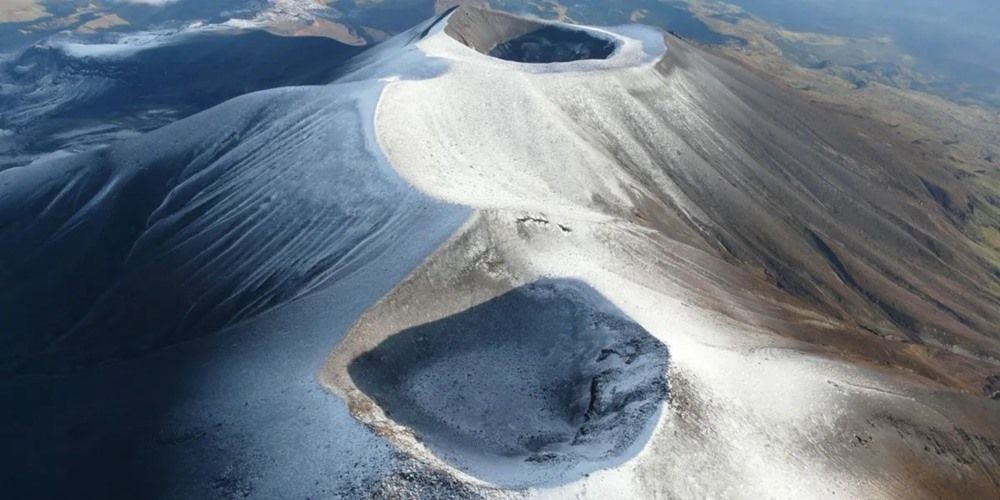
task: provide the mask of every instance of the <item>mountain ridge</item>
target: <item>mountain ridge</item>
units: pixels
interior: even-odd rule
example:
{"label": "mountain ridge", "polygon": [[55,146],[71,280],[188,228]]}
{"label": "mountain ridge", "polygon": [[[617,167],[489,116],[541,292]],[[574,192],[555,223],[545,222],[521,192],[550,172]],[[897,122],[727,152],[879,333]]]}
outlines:
{"label": "mountain ridge", "polygon": [[[979,390],[996,366],[998,310],[990,264],[976,254],[957,224],[979,199],[906,142],[864,117],[840,116],[749,69],[649,27],[585,27],[530,20],[459,6],[347,61],[341,78],[324,86],[282,88],[249,94],[106,149],[0,171],[0,281],[5,353],[17,375],[0,386],[7,408],[3,472],[16,493],[48,495],[101,491],[109,481],[119,496],[443,496],[522,497],[691,496],[886,497],[986,496],[996,489],[1000,459],[995,403]],[[530,33],[528,48],[509,61],[490,56],[494,46]],[[574,45],[590,38],[613,42],[614,50],[598,58]],[[550,50],[572,61],[528,62]],[[71,374],[48,369],[77,358]],[[497,413],[510,400],[525,408]]]}

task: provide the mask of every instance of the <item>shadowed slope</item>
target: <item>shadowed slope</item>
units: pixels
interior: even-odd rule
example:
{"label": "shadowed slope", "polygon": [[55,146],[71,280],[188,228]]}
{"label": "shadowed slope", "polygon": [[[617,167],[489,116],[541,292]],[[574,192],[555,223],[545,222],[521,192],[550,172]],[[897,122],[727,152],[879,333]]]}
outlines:
{"label": "shadowed slope", "polygon": [[448,15],[444,32],[469,47],[483,54],[487,54],[498,45],[504,42],[527,34],[545,27],[545,24],[495,11],[483,9],[466,7],[458,7]]}
{"label": "shadowed slope", "polygon": [[[468,210],[427,199],[394,174],[374,142],[371,118],[382,85],[375,76],[352,84],[273,90],[244,96],[140,137],[119,142],[105,150],[0,171],[0,349],[4,376],[0,382],[0,438],[6,444],[0,458],[0,480],[9,498],[243,498],[353,498],[420,466],[400,460],[388,444],[351,419],[343,402],[319,389],[314,374],[328,351],[353,321],[465,221]],[[437,483],[435,491],[463,491],[453,485]],[[404,41],[380,56],[398,54]]]}
{"label": "shadowed slope", "polygon": [[429,202],[404,184],[382,160],[370,137],[364,107],[380,92],[378,86],[357,84],[340,86],[291,89],[248,95],[153,133],[101,151],[0,172],[0,260],[0,315],[3,319],[3,352],[7,363],[61,352],[76,358],[134,353],[205,334],[295,299],[351,272],[392,244],[392,235]]}
{"label": "shadowed slope", "polygon": [[259,31],[241,33],[219,32],[176,34],[148,47],[131,47],[126,43],[99,45],[50,42],[31,47],[10,62],[0,66],[0,81],[6,88],[0,96],[0,128],[15,132],[8,148],[0,144],[0,169],[26,163],[38,155],[59,150],[79,151],[104,145],[120,138],[157,128],[240,95],[270,88],[294,85],[325,84],[336,78],[344,62],[362,50],[330,39],[310,37],[282,37]]}

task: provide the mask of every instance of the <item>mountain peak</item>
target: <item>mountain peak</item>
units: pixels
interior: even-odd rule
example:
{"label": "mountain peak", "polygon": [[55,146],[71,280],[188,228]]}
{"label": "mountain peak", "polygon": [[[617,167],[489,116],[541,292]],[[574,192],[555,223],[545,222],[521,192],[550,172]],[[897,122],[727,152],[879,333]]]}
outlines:
{"label": "mountain peak", "polygon": [[989,497],[999,481],[997,408],[978,394],[985,379],[992,395],[1000,347],[995,269],[976,252],[960,225],[982,202],[956,176],[880,120],[808,98],[757,69],[647,26],[582,26],[523,18],[479,8],[459,7],[415,26],[337,66],[333,80],[253,92],[95,151],[42,160],[0,171],[0,370],[9,375],[0,392],[9,409],[5,441],[14,496],[62,496],[102,490],[108,470],[134,498],[166,482],[164,496],[221,496],[608,497],[810,497],[949,496]]}

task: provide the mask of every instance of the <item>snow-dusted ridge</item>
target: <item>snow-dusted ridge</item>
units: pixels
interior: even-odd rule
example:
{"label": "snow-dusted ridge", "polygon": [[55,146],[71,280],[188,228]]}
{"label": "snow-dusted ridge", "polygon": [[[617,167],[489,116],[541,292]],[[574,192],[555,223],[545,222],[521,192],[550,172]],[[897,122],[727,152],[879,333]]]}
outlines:
{"label": "snow-dusted ridge", "polygon": [[[487,55],[496,35],[511,36],[505,15],[460,7],[413,46],[436,73],[395,79],[386,86],[375,113],[376,135],[392,166],[410,183],[435,198],[476,208],[478,214],[457,236],[358,322],[331,356],[322,376],[330,388],[347,398],[355,416],[411,454],[474,483],[496,486],[535,485],[528,493],[548,497],[667,496],[786,497],[882,497],[908,492],[908,454],[858,451],[842,438],[867,427],[889,428],[870,405],[886,408],[917,426],[939,426],[943,421],[926,413],[935,398],[903,377],[811,355],[806,345],[774,336],[775,331],[798,331],[817,324],[836,332],[836,323],[825,323],[802,308],[784,306],[789,297],[771,291],[722,252],[762,252],[735,246],[768,234],[768,252],[787,252],[788,263],[816,249],[788,221],[798,216],[833,233],[844,221],[813,213],[815,205],[780,220],[764,211],[798,207],[803,197],[828,198],[831,179],[811,180],[818,165],[835,178],[837,196],[859,182],[795,129],[796,117],[773,114],[787,104],[767,85],[672,38],[668,49],[663,33],[644,27],[578,28],[615,39],[618,48],[606,59],[534,64],[503,60]],[[442,447],[435,432],[401,425],[353,380],[346,367],[401,334],[457,318],[525,285],[553,277],[586,283],[667,346],[671,353],[670,384],[677,387],[648,443],[638,442],[634,458],[594,474],[538,462],[530,474]],[[890,219],[861,212],[847,221],[854,233],[899,232]],[[489,36],[448,32],[457,15]],[[476,398],[488,398],[492,390],[501,403],[502,384],[475,388]],[[771,172],[801,165],[792,184]],[[886,477],[867,466],[873,461],[895,472]],[[795,150],[798,159],[771,158]],[[915,396],[904,400],[888,395],[907,392]],[[890,446],[910,447],[903,439]]]}
{"label": "snow-dusted ridge", "polygon": [[[4,377],[0,395],[6,403],[3,437],[8,444],[0,465],[9,496],[56,496],[105,491],[111,481],[118,495],[139,497],[154,494],[178,497],[254,494],[272,498],[290,496],[350,496],[407,466],[379,439],[352,420],[342,402],[318,389],[314,371],[352,321],[446,239],[468,217],[468,209],[431,200],[406,184],[387,163],[374,139],[373,115],[383,81],[363,78],[327,86],[284,88],[246,95],[160,129],[98,151],[39,162],[0,171],[0,319]],[[88,438],[66,453],[68,433],[85,426]],[[357,462],[331,458],[352,456]]]}
{"label": "snow-dusted ridge", "polygon": [[[303,296],[365,265],[393,241],[392,235],[419,211],[435,205],[406,185],[386,163],[373,135],[372,115],[383,84],[375,78],[326,86],[287,88],[246,95],[156,131],[91,153],[41,162],[0,172],[0,183],[7,195],[0,199],[0,214],[4,235],[5,282],[31,285],[5,287],[2,305],[8,318],[19,318],[6,328],[5,355],[12,357],[50,351],[85,360],[93,348],[103,356],[140,352],[206,334]],[[444,211],[463,212],[453,206]]]}

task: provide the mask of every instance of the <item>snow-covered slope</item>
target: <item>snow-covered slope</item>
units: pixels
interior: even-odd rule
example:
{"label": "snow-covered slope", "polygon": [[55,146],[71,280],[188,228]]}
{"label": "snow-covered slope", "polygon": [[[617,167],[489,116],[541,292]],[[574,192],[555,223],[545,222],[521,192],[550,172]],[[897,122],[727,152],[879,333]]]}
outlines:
{"label": "snow-covered slope", "polygon": [[11,497],[61,498],[67,495],[174,498],[355,496],[420,466],[398,458],[387,444],[351,419],[343,402],[321,390],[314,375],[348,325],[463,223],[469,210],[432,200],[409,187],[385,161],[372,131],[375,105],[383,84],[376,79],[359,77],[355,83],[286,88],[247,95],[155,131],[91,153],[33,163],[0,172],[0,307],[4,380],[1,387],[4,452],[0,458],[0,480]]}
{"label": "snow-covered slope", "polygon": [[43,154],[79,152],[108,144],[117,139],[149,131],[248,92],[283,86],[327,83],[334,80],[342,63],[360,52],[361,48],[318,37],[281,37],[261,31],[244,32],[207,27],[163,32],[147,32],[119,37],[103,43],[83,43],[63,35],[35,45],[0,65],[0,127],[6,137],[0,144],[0,169],[25,164]]}
{"label": "snow-covered slope", "polygon": [[216,330],[307,294],[377,258],[419,212],[439,206],[409,188],[385,162],[372,134],[372,115],[381,84],[370,81],[317,87],[287,88],[244,96],[170,126],[99,151],[1,171],[0,228],[3,240],[0,309],[6,321],[3,342],[4,359],[31,358],[44,352],[78,356],[93,349],[106,353],[133,353],[176,342]]}
{"label": "snow-covered slope", "polygon": [[553,25],[462,6],[354,58],[336,83],[252,93],[107,149],[0,171],[0,326],[5,374],[2,481],[18,496],[111,495],[185,497],[738,497],[742,498],[984,496],[996,488],[1000,441],[995,402],[963,393],[996,364],[998,311],[988,267],[965,247],[953,221],[977,202],[880,128],[818,108],[749,70],[644,27],[588,28]]}
{"label": "snow-covered slope", "polygon": [[[534,485],[541,496],[634,497],[875,497],[941,493],[938,485],[966,477],[969,492],[990,492],[997,477],[979,466],[995,467],[1000,457],[986,450],[1000,437],[974,396],[948,410],[927,378],[909,380],[908,371],[878,370],[872,361],[901,366],[937,380],[978,388],[997,353],[997,297],[990,289],[990,267],[962,244],[941,245],[964,237],[928,197],[925,184],[948,183],[946,176],[870,126],[860,140],[851,126],[738,66],[648,28],[570,28],[616,45],[611,56],[537,65],[493,57],[496,43],[543,31],[544,24],[462,7],[417,44],[428,60],[448,67],[438,75],[389,83],[378,106],[375,130],[392,166],[411,183],[434,197],[477,208],[473,221],[392,294],[367,313],[332,354],[323,375],[329,386],[349,400],[357,416],[411,453],[474,481],[503,486]],[[465,411],[434,415],[436,426],[397,409],[375,375],[349,367],[384,350],[398,358],[401,339],[489,311],[508,294],[550,278],[578,280],[594,289],[669,348],[671,395],[658,429],[629,462],[590,475],[559,441],[521,457],[524,470],[512,470],[500,456],[488,463],[443,440],[463,440]],[[445,381],[462,374],[470,328],[456,327],[462,334],[435,348],[427,344],[409,347],[414,358],[435,360],[429,370]],[[462,384],[423,398],[493,398],[495,408],[504,407],[510,385],[493,381],[481,360],[482,379],[470,389]],[[878,337],[972,346],[984,354],[964,357],[937,349],[926,358],[903,343]],[[925,452],[907,433],[934,435],[950,443],[940,455]],[[498,350],[494,364],[512,369],[519,364]],[[919,493],[911,490],[914,470],[927,482]],[[417,409],[432,404],[411,393],[406,396]],[[457,373],[443,376],[437,367],[450,364]],[[551,43],[580,43],[557,34]],[[975,464],[956,465],[971,453]],[[955,366],[978,366],[961,374]],[[966,431],[980,437],[964,443]]]}
{"label": "snow-covered slope", "polygon": [[[584,60],[561,64],[520,64],[487,56],[447,36],[430,37],[419,44],[431,60],[448,60],[448,71],[438,77],[390,85],[378,107],[378,136],[395,168],[413,184],[437,197],[481,208],[584,211],[652,226],[674,224],[663,235],[709,250],[723,250],[718,256],[763,267],[789,292],[827,307],[834,316],[850,317],[878,334],[969,346],[975,344],[1000,358],[1000,343],[984,333],[997,333],[996,294],[990,290],[991,267],[962,244],[950,244],[964,239],[948,216],[961,218],[978,203],[957,189],[946,171],[927,169],[927,162],[910,161],[915,154],[883,137],[866,143],[847,125],[735,65],[696,50],[675,38],[667,51],[658,32],[626,27],[621,45],[609,60]],[[953,215],[930,205],[935,186],[943,191]]]}

